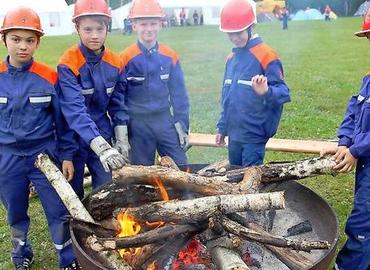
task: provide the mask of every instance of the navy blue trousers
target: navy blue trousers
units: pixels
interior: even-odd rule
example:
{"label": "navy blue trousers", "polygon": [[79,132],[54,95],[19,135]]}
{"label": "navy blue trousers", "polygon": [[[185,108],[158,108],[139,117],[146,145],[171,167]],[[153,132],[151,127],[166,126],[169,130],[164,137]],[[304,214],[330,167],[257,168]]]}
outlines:
{"label": "navy blue trousers", "polygon": [[132,164],[139,165],[153,165],[155,161],[155,154],[157,150],[160,156],[168,156],[172,158],[177,165],[187,165],[187,158],[180,145],[179,139],[174,124],[173,117],[168,113],[159,114],[145,117],[131,117],[129,125],[129,140],[131,148],[131,154],[130,159]]}
{"label": "navy blue trousers", "polygon": [[229,161],[231,165],[236,165],[245,167],[248,166],[259,165],[263,164],[265,153],[265,143],[242,143],[230,140],[228,145],[228,149]]}
{"label": "navy blue trousers", "polygon": [[83,185],[85,165],[87,166],[91,175],[93,190],[100,186],[108,182],[112,181],[112,173],[110,172],[106,173],[100,161],[99,157],[91,150],[89,146],[85,145],[81,145],[75,156],[73,161],[75,169],[75,173],[72,181],[70,182],[73,188],[81,200],[84,196],[84,189]]}
{"label": "navy blue trousers", "polygon": [[27,213],[29,205],[29,185],[31,181],[34,185],[39,196],[40,201],[45,212],[51,237],[58,254],[60,267],[64,267],[71,263],[75,258],[72,248],[69,230],[69,220],[68,213],[62,202],[54,189],[49,183],[43,173],[33,166],[37,155],[29,156],[18,156],[6,153],[0,153],[0,198],[7,211],[7,221],[11,228],[11,240],[13,245],[13,249],[11,253],[12,261],[18,263],[22,262],[24,257],[31,258],[33,255],[32,247],[27,237],[30,224],[30,219]]}
{"label": "navy blue trousers", "polygon": [[347,222],[345,230],[348,237],[348,239],[343,247],[338,254],[336,261],[336,268],[342,270],[366,270],[370,265],[370,158],[360,158],[357,163],[355,188],[353,208]]}

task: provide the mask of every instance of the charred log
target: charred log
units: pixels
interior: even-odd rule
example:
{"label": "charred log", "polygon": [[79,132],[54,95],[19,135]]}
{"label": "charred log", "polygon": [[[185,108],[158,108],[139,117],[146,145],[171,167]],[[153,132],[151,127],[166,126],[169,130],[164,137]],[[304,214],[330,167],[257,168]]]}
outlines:
{"label": "charred log", "polygon": [[[96,242],[99,243],[102,250],[113,250],[134,247],[138,247],[160,241],[169,237],[173,237],[183,233],[198,232],[203,229],[196,226],[187,224],[183,225],[177,225],[167,224],[165,226],[142,233],[138,234],[134,236],[130,236],[117,238],[96,238]],[[100,249],[95,251],[101,251]]]}
{"label": "charred log", "polygon": [[284,238],[279,236],[267,235],[266,233],[262,233],[251,229],[246,228],[238,223],[231,220],[223,217],[221,222],[225,229],[227,231],[248,240],[254,241],[279,247],[283,247],[290,248],[296,250],[309,252],[314,249],[330,249],[330,244],[326,241],[311,241],[301,240],[303,241],[296,240],[292,240]]}
{"label": "charred log", "polygon": [[150,257],[141,267],[142,270],[146,270],[150,265],[154,264],[157,269],[171,269],[171,264],[175,261],[177,256],[179,252],[194,235],[190,233],[184,233],[177,236],[168,241],[163,245],[154,253]]}
{"label": "charred log", "polygon": [[[309,269],[314,265],[311,261],[301,254],[286,248],[282,248],[266,244],[264,246],[269,250],[282,262],[291,270],[304,270]],[[236,213],[232,213],[227,216],[233,220],[248,228],[258,232],[267,236],[271,235],[262,229],[259,225],[246,221],[244,217]]]}
{"label": "charred log", "polygon": [[84,201],[85,202],[85,206],[88,211],[93,217],[94,219],[99,221],[107,218],[112,216],[112,212],[117,208],[122,207],[128,207],[133,205],[137,206],[146,203],[151,202],[158,201],[162,200],[157,188],[152,187],[148,186],[138,185],[120,185],[116,183],[111,183],[102,186],[96,190],[90,193]]}

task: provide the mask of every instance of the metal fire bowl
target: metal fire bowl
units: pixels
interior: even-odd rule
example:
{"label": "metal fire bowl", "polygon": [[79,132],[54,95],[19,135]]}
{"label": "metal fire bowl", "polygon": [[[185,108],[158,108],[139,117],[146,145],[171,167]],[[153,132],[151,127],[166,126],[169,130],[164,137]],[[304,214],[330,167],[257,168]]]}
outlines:
{"label": "metal fire bowl", "polygon": [[[329,268],[330,264],[334,257],[338,240],[338,221],[335,213],[331,206],[320,196],[308,188],[294,181],[289,181],[280,184],[275,190],[284,190],[285,192],[286,203],[287,209],[282,211],[289,211],[295,213],[295,215],[299,217],[299,221],[309,220],[312,225],[315,236],[312,240],[328,240],[332,247],[328,250],[322,251],[312,251],[317,254],[312,258],[308,257],[314,264],[310,270],[325,270]],[[78,260],[83,269],[94,270],[110,270],[99,262],[99,260],[93,252],[85,247],[82,239],[86,237],[78,230],[74,228],[75,222],[72,220],[70,224],[70,230],[73,247]],[[193,172],[200,168],[200,165],[192,165]],[[302,235],[303,238],[310,239],[310,236],[305,237]],[[279,236],[285,233],[280,234],[278,231]],[[275,219],[274,224],[277,223]],[[272,232],[274,234],[274,227]]]}

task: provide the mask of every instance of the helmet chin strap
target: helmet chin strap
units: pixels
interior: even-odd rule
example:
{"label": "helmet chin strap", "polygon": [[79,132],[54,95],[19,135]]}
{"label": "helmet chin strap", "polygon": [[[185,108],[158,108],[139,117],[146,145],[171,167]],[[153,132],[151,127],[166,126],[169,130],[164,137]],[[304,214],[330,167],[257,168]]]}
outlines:
{"label": "helmet chin strap", "polygon": [[250,28],[247,28],[248,38],[249,36],[248,41],[249,42],[252,38],[252,26],[248,27]]}

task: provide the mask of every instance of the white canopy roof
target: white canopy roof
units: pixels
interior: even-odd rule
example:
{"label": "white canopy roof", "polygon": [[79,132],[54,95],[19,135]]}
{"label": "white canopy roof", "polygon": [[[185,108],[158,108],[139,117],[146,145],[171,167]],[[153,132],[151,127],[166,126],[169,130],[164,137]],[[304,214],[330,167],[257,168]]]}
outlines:
{"label": "white canopy roof", "polygon": [[73,25],[71,21],[72,15],[72,10],[68,6],[64,0],[0,0],[0,22],[2,25],[3,18],[9,10],[18,6],[27,6],[33,9],[39,14],[41,21],[43,29],[46,35],[63,35],[72,34],[74,30]]}
{"label": "white canopy roof", "polygon": [[0,9],[0,15],[5,15],[8,10],[15,7],[22,5],[27,6],[39,13],[46,12],[56,12],[65,11],[69,10],[68,6],[64,0],[10,0],[1,0]]}

